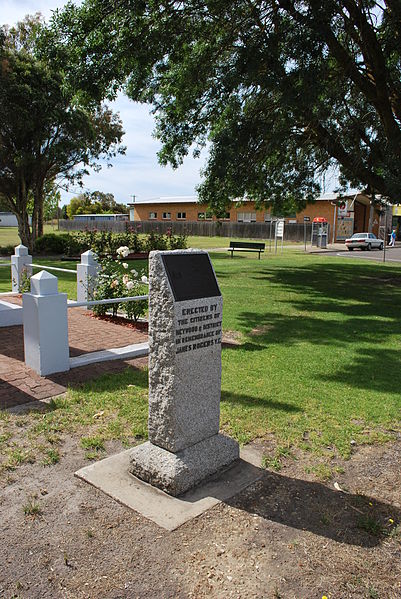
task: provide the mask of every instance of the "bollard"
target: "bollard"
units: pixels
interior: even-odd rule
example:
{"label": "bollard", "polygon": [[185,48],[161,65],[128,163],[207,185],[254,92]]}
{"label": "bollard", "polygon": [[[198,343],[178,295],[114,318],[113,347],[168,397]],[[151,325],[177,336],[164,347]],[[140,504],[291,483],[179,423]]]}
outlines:
{"label": "bollard", "polygon": [[81,262],[77,267],[77,301],[80,302],[87,301],[93,299],[93,292],[96,285],[96,280],[98,275],[99,267],[96,254],[91,249],[81,254]]}
{"label": "bollard", "polygon": [[69,357],[67,303],[67,293],[58,293],[58,278],[45,271],[42,271],[31,277],[31,293],[23,293],[23,315],[25,363],[42,376],[58,372],[63,372],[70,370]]}
{"label": "bollard", "polygon": [[29,278],[32,274],[32,257],[28,253],[28,248],[21,244],[15,247],[15,254],[11,256],[11,271],[12,291],[19,293],[21,289],[23,275],[24,271]]}

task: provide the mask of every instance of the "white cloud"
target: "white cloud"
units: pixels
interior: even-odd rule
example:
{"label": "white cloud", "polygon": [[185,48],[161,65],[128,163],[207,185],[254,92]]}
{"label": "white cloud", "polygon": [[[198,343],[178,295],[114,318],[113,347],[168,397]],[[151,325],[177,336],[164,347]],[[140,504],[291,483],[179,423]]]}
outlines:
{"label": "white cloud", "polygon": [[0,24],[4,24],[13,25],[17,22],[22,20],[25,16],[29,14],[31,15],[40,12],[47,21],[52,15],[52,11],[62,7],[66,4],[66,0],[2,0],[1,9]]}
{"label": "white cloud", "polygon": [[[111,107],[114,111],[119,112],[122,119],[125,132],[123,143],[127,148],[125,155],[116,157],[112,162],[114,167],[109,168],[105,165],[99,173],[92,172],[89,176],[84,178],[83,184],[85,189],[112,192],[119,203],[130,203],[132,194],[142,198],[164,195],[194,195],[196,185],[200,183],[200,169],[204,166],[206,151],[199,160],[188,156],[181,167],[175,170],[170,167],[163,167],[158,164],[157,153],[162,144],[151,136],[154,129],[154,119],[149,113],[149,106],[141,105],[131,101],[121,94]],[[63,203],[68,203],[74,192],[70,190],[68,193],[62,192]],[[80,189],[74,188],[77,193]]]}

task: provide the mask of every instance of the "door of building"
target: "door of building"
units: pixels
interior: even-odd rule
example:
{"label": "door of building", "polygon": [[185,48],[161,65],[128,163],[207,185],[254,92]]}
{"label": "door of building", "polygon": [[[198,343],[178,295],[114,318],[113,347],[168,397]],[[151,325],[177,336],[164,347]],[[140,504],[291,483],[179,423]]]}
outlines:
{"label": "door of building", "polygon": [[354,207],[354,233],[359,232],[366,232],[368,227],[366,220],[367,210],[367,206],[355,200]]}

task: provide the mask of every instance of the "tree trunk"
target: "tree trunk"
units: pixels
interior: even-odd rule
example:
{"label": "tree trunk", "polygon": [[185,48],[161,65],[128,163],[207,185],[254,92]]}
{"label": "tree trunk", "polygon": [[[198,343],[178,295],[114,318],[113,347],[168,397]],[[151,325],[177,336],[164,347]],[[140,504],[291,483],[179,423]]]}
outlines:
{"label": "tree trunk", "polygon": [[37,236],[40,237],[43,235],[43,197],[41,197],[38,206],[38,210],[37,231]]}
{"label": "tree trunk", "polygon": [[43,186],[44,184],[42,180],[37,181],[33,190],[34,204],[35,224],[35,238],[39,237],[43,235]]}
{"label": "tree trunk", "polygon": [[32,246],[37,238],[38,224],[38,207],[35,200],[34,199],[34,203],[32,215],[32,223],[31,227],[32,231]]}
{"label": "tree trunk", "polygon": [[33,241],[29,223],[29,217],[27,209],[28,199],[28,189],[24,177],[21,177],[17,191],[15,206],[16,208],[16,215],[18,223],[18,232],[22,244],[26,246],[31,254],[33,250]]}
{"label": "tree trunk", "polygon": [[32,254],[33,248],[33,243],[32,236],[29,225],[28,214],[26,209],[18,212],[16,215],[18,223],[18,233],[22,244],[28,248],[30,253]]}

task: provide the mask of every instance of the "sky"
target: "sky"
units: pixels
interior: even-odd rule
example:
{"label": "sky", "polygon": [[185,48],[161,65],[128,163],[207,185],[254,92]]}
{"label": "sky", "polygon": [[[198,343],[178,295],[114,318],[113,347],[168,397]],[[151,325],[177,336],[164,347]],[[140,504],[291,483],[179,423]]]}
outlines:
{"label": "sky", "polygon": [[[84,178],[83,184],[85,190],[113,193],[117,202],[125,204],[132,201],[132,195],[142,199],[161,196],[195,195],[195,186],[201,181],[200,170],[205,165],[206,153],[198,159],[187,158],[182,166],[176,170],[169,167],[163,167],[158,164],[157,153],[162,145],[151,136],[155,126],[153,118],[149,113],[150,107],[132,102],[122,94],[110,105],[114,112],[119,112],[122,120],[125,133],[122,142],[127,148],[125,155],[112,159],[113,168],[107,168],[105,164],[99,173],[93,172]],[[46,20],[50,19],[53,10],[60,8],[65,4],[65,0],[0,0],[0,25],[5,24],[12,25],[21,20],[28,14],[42,13]],[[72,197],[83,191],[77,186],[67,192],[62,190],[62,204],[68,203]]]}

